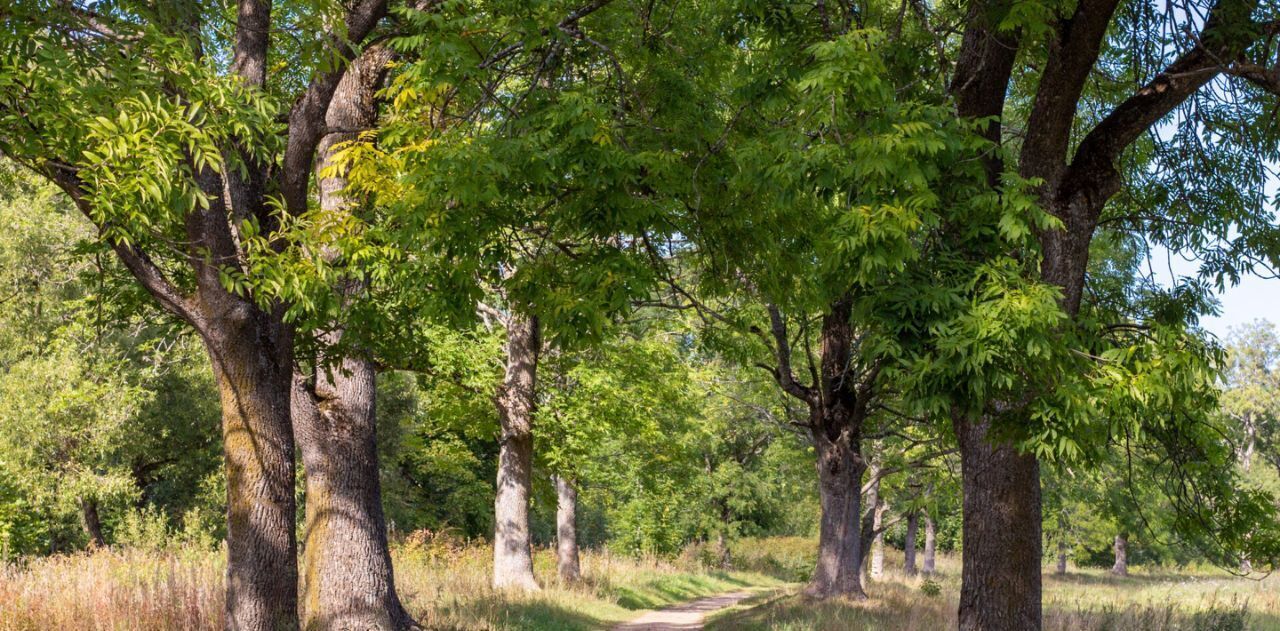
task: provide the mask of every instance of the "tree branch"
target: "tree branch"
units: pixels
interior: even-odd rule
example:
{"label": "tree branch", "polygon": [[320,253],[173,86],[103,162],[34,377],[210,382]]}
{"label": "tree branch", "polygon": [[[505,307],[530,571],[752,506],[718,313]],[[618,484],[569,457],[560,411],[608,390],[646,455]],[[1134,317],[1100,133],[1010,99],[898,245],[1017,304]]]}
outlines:
{"label": "tree branch", "polygon": [[341,67],[317,73],[311,80],[306,90],[294,105],[289,114],[288,135],[284,158],[280,187],[286,210],[295,216],[306,211],[308,186],[317,147],[326,130],[325,116],[334,93],[350,62],[358,54],[354,46],[364,42],[377,24],[387,14],[387,0],[359,0],[345,15],[345,39],[332,31],[325,36],[342,62]]}

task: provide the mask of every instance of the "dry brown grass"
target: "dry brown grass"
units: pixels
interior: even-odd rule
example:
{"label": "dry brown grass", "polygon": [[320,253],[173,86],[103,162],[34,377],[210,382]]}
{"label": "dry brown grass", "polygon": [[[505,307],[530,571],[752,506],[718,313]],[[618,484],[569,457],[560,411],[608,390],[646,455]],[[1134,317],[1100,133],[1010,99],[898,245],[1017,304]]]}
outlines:
{"label": "dry brown grass", "polygon": [[[536,554],[536,569],[546,588],[537,594],[521,595],[496,592],[489,588],[491,552],[487,546],[461,545],[446,538],[406,543],[394,551],[398,588],[409,611],[430,628],[475,631],[494,629],[545,630],[597,629],[632,618],[641,610],[732,590],[780,585],[778,581],[759,574],[711,572],[695,567],[654,559],[634,559],[588,551],[583,558],[584,582],[571,588],[556,581],[553,554],[544,550]],[[23,566],[0,566],[0,631],[38,631],[65,629],[102,631],[221,630],[225,562],[221,552],[195,549],[156,551],[108,550],[28,560]]]}
{"label": "dry brown grass", "polygon": [[[539,550],[535,567],[546,588],[540,593],[520,596],[490,590],[489,547],[464,544],[445,537],[428,537],[399,544],[394,553],[400,594],[412,613],[431,628],[476,631],[495,629],[544,630],[600,629],[635,616],[640,611],[711,594],[750,588],[777,588],[807,569],[812,540],[780,539],[751,542],[736,552],[740,563],[763,571],[726,573],[705,571],[693,560],[632,559],[593,551],[584,555],[584,583],[571,587],[557,584],[552,553]],[[221,629],[224,563],[221,552],[188,548],[165,551],[122,549],[30,560],[22,566],[0,566],[0,631],[64,629],[140,631]],[[1231,629],[1247,606],[1249,629],[1280,629],[1280,577],[1254,582],[1207,569],[1193,572],[1136,573],[1128,579],[1117,579],[1100,570],[1075,571],[1065,578],[1045,576],[1045,630],[1218,630]],[[922,577],[906,578],[897,571],[902,555],[890,551],[885,578],[870,585],[871,600],[859,603],[841,601],[813,602],[790,594],[719,616],[712,629],[796,631],[855,630],[913,631],[954,628],[959,586],[959,560],[950,556],[939,559],[938,595],[925,594]]]}
{"label": "dry brown grass", "polygon": [[[1150,573],[1137,569],[1129,578],[1118,578],[1101,569],[1074,569],[1066,577],[1044,576],[1044,630],[1049,631],[1230,631],[1235,629],[1280,630],[1280,576],[1258,581],[1230,576],[1221,570],[1203,569],[1179,573],[1168,571]],[[907,577],[900,573],[902,553],[890,550],[884,578],[868,586],[869,600],[861,602],[840,600],[817,602],[793,594],[718,615],[708,628],[713,631],[741,630],[802,631],[913,631],[955,628],[959,588],[959,557],[940,556],[936,577]],[[935,582],[941,591],[935,596],[927,595],[921,586],[928,580]]]}

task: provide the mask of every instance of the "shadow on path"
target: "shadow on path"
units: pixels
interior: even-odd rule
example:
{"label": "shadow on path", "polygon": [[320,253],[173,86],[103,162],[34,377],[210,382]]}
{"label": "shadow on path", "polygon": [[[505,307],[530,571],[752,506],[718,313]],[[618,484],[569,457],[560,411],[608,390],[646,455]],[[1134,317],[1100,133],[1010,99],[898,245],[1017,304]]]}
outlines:
{"label": "shadow on path", "polygon": [[704,620],[707,614],[736,604],[758,593],[750,591],[739,591],[710,597],[648,613],[629,622],[613,627],[613,631],[681,631],[702,629]]}

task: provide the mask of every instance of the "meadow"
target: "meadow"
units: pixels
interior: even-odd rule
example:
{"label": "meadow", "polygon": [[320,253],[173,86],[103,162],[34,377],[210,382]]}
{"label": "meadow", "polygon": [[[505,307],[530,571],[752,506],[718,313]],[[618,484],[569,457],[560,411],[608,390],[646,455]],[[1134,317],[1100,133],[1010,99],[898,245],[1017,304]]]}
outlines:
{"label": "meadow", "polygon": [[[530,596],[496,592],[490,586],[490,548],[452,538],[413,535],[394,548],[398,586],[407,607],[427,628],[460,631],[503,630],[601,630],[654,609],[712,594],[749,589],[759,594],[739,606],[714,614],[706,627],[712,631],[767,629],[802,631],[874,629],[887,631],[955,628],[959,585],[959,558],[940,554],[933,578],[902,576],[900,551],[888,550],[885,576],[870,583],[867,602],[832,600],[815,603],[798,594],[812,557],[814,541],[804,538],[776,538],[740,541],[733,546],[733,570],[712,569],[708,550],[693,547],[677,558],[637,558],[593,550],[583,556],[584,581],[570,587],[554,580],[554,552],[541,549],[535,556],[537,575],[544,580],[544,590]],[[31,631],[49,629],[117,630],[222,629],[223,561],[222,551],[188,547],[164,550],[119,548],[33,559],[0,568],[0,631]],[[1187,630],[1280,629],[1280,579],[1249,580],[1208,568],[1180,571],[1135,569],[1129,578],[1117,578],[1100,569],[1073,569],[1065,578],[1046,574],[1044,604],[1046,630]]]}

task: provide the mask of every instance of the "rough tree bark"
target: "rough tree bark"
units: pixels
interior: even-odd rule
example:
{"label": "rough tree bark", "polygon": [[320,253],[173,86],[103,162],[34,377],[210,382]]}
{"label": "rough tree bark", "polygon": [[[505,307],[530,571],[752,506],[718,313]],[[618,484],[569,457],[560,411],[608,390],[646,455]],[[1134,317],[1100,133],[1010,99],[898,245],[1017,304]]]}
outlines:
{"label": "rough tree bark", "polygon": [[1114,575],[1124,577],[1128,575],[1127,562],[1127,534],[1122,533],[1115,536],[1113,547],[1114,557],[1114,564],[1110,571]]}
{"label": "rough tree bark", "polygon": [[533,573],[528,515],[528,507],[532,483],[533,442],[532,421],[535,405],[537,364],[541,348],[540,326],[536,317],[512,313],[507,318],[506,368],[503,382],[495,398],[501,426],[501,432],[495,505],[494,565],[493,584],[496,589],[540,590]]}
{"label": "rough tree bark", "polygon": [[555,476],[554,481],[557,492],[557,562],[558,574],[564,583],[574,583],[579,581],[581,577],[579,548],[578,544],[576,516],[577,510],[577,490],[572,482],[561,476]]}
{"label": "rough tree bark", "polygon": [[[305,474],[306,497],[300,611],[303,629],[341,629],[396,630],[418,628],[397,597],[382,505],[376,442],[375,371],[372,362],[353,349],[344,357],[314,358],[315,375],[293,375],[292,416]],[[319,142],[317,172],[321,211],[336,214],[348,213],[355,202],[343,196],[347,179],[339,173],[327,173],[339,144],[356,140],[360,129],[373,128],[377,117],[375,96],[392,56],[388,49],[374,45],[351,63],[335,90],[325,117],[330,132]],[[323,344],[330,349],[342,341],[343,329],[339,326],[321,336]],[[335,290],[349,299],[361,290],[359,283],[348,280]]]}
{"label": "rough tree bark", "polygon": [[848,445],[848,439],[830,440],[825,432],[817,431],[814,435],[817,452],[817,463],[821,507],[818,556],[814,575],[805,592],[815,597],[846,596],[863,600],[866,596],[861,583],[860,570],[862,565],[861,540],[859,529],[861,513],[861,487],[865,467],[860,456],[854,454]]}
{"label": "rough tree bark", "polygon": [[961,629],[1039,629],[1041,619],[1041,547],[1039,466],[1034,456],[1020,453],[1011,445],[995,445],[987,438],[988,424],[984,421],[971,421],[958,414],[955,429],[959,439],[964,493],[963,499],[962,586],[959,608]]}
{"label": "rough tree bark", "polygon": [[820,338],[820,366],[818,382],[808,386],[798,383],[791,371],[789,342],[784,317],[774,305],[769,306],[776,365],[772,370],[777,382],[786,393],[805,402],[809,413],[808,426],[815,449],[821,507],[818,554],[814,574],[804,593],[815,598],[842,596],[858,599],[866,598],[860,575],[865,547],[862,535],[861,490],[866,464],[861,453],[862,427],[873,392],[876,370],[872,368],[859,374],[852,356],[854,333],[850,324],[851,304],[847,297],[833,303],[823,317]]}
{"label": "rough tree bark", "polygon": [[294,440],[290,418],[291,337],[279,320],[238,298],[222,292],[215,303],[229,307],[213,318],[204,338],[221,398],[224,451],[227,480],[227,625],[229,629],[276,630],[297,628],[297,553],[295,533]]}
{"label": "rough tree bark", "polygon": [[[1037,193],[1041,205],[1063,223],[1062,227],[1038,232],[1042,253],[1041,280],[1062,288],[1062,308],[1073,318],[1080,308],[1090,243],[1104,204],[1121,189],[1122,182],[1115,165],[1126,148],[1225,69],[1222,60],[1236,60],[1264,29],[1249,24],[1257,0],[1220,0],[1212,5],[1200,33],[1188,38],[1190,45],[1159,74],[1103,116],[1074,144],[1080,98],[1096,63],[1119,0],[1080,0],[1075,8],[1056,17],[1023,136],[1017,162],[1020,176],[1042,181]],[[1035,631],[1040,628],[1040,539],[1038,465],[1033,457],[1017,454],[1011,443],[989,444],[990,418],[953,417],[960,444],[964,486],[964,563],[959,628],[989,630],[1012,629]],[[971,3],[951,84],[959,116],[977,119],[995,117],[984,133],[997,146],[1002,142],[1001,120],[1021,34],[998,27],[996,18],[1009,8],[1002,0]],[[1004,168],[1000,151],[986,152],[988,181],[996,188]]]}
{"label": "rough tree bark", "polygon": [[919,511],[912,510],[907,516],[906,532],[904,542],[904,572],[906,576],[915,576],[917,573],[916,560],[916,542],[920,516]]}
{"label": "rough tree bark", "polygon": [[936,533],[935,524],[930,514],[926,513],[924,516],[925,536],[922,564],[922,573],[926,576],[931,576],[935,573],[936,553]]}

